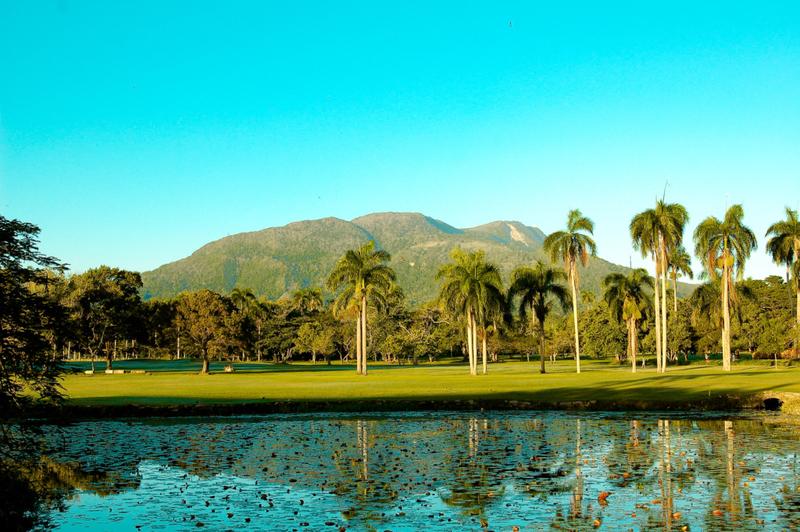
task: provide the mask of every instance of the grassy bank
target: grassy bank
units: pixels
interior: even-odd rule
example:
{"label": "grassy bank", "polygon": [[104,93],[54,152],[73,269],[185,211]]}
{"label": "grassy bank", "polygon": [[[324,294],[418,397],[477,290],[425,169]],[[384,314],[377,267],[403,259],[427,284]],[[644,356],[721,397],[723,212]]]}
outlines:
{"label": "grassy bank", "polygon": [[[490,365],[488,375],[470,376],[466,365],[452,362],[403,367],[373,364],[367,377],[355,375],[354,366],[297,364],[281,365],[251,363],[235,364],[235,373],[223,373],[223,364],[213,364],[211,375],[198,375],[199,365],[196,361],[143,361],[115,362],[115,369],[145,369],[151,374],[78,374],[67,376],[63,383],[71,405],[79,406],[227,404],[257,402],[359,402],[396,401],[404,402],[479,401],[522,401],[540,404],[555,404],[580,401],[587,402],[657,405],[678,408],[690,408],[726,396],[747,396],[768,390],[800,393],[800,366],[779,366],[777,370],[765,363],[751,362],[737,364],[727,375],[718,365],[697,364],[670,367],[666,374],[657,374],[652,366],[633,375],[628,366],[622,367],[609,362],[584,361],[582,374],[576,374],[570,360],[547,366],[548,374],[539,374],[537,363],[509,362]],[[88,369],[88,364],[80,364],[75,369]]]}

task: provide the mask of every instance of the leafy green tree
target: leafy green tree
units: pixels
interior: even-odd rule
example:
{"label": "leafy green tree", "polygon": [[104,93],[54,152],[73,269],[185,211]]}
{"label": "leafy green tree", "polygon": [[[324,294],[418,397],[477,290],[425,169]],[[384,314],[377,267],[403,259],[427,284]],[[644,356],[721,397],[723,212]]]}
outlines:
{"label": "leafy green tree", "polygon": [[294,306],[287,300],[281,299],[271,303],[271,312],[264,318],[262,339],[257,343],[257,348],[272,354],[273,362],[287,362],[291,359],[295,346],[294,342],[299,328],[306,320],[296,314]]}
{"label": "leafy green tree", "polygon": [[375,241],[369,241],[358,250],[348,250],[328,277],[327,289],[334,292],[345,286],[344,290],[339,294],[334,303],[336,309],[353,308],[357,316],[356,333],[357,374],[367,375],[367,308],[369,303],[379,308],[385,305],[387,295],[394,285],[396,275],[393,269],[386,264],[391,260],[390,254],[383,250],[375,250]]}
{"label": "leafy green tree", "polygon": [[[561,282],[566,280],[568,275],[563,271],[537,263],[533,268],[525,266],[519,267],[512,272],[509,296],[512,300],[516,297],[520,297],[519,311],[520,319],[524,322],[529,311],[531,315],[531,321],[535,319],[539,326],[540,344],[539,348],[540,360],[540,372],[545,374],[545,321],[547,316],[551,311],[555,302],[559,303],[565,311],[570,302],[569,292]],[[534,328],[532,323],[531,328],[532,333]]]}
{"label": "leafy green tree", "polygon": [[69,302],[84,347],[89,350],[93,360],[101,352],[105,353],[107,370],[113,370],[113,359],[117,350],[116,343],[121,339],[134,337],[144,329],[143,324],[142,303],[138,292],[142,285],[140,273],[102,266],[71,277],[69,281],[70,293]]}
{"label": "leafy green tree", "polygon": [[300,310],[303,315],[307,312],[312,312],[322,308],[324,302],[322,292],[320,288],[302,288],[295,291],[292,296],[292,303]]}
{"label": "leafy green tree", "polygon": [[691,320],[692,312],[691,301],[687,298],[679,300],[677,310],[670,314],[668,322],[670,333],[668,338],[667,351],[671,360],[677,360],[680,353],[683,354],[685,361],[688,362],[688,354],[693,350],[696,339],[696,333]]}
{"label": "leafy green tree", "polygon": [[605,290],[603,297],[611,312],[620,321],[625,321],[627,328],[628,345],[627,354],[631,360],[632,372],[636,374],[636,359],[638,348],[638,325],[645,319],[652,308],[653,304],[646,290],[654,288],[654,279],[642,268],[632,269],[629,276],[618,273],[612,273],[604,278],[603,283]]}
{"label": "leafy green tree", "polygon": [[53,292],[63,280],[60,275],[53,274],[63,272],[63,265],[55,258],[40,253],[38,247],[39,229],[36,225],[6,218],[0,215],[0,530],[30,530],[46,524],[46,494],[33,473],[45,474],[39,458],[41,447],[28,430],[29,424],[20,421],[30,414],[30,409],[41,403],[60,403],[63,399],[58,379],[64,370],[61,356],[54,347],[66,333],[67,320],[66,313]]}
{"label": "leafy green tree", "polygon": [[177,305],[177,319],[183,334],[188,337],[197,349],[203,364],[200,374],[208,374],[211,358],[219,356],[227,351],[227,345],[233,333],[230,320],[233,309],[230,300],[211,290],[203,289],[194,292],[186,293],[179,297]]}
{"label": "leafy green tree", "polygon": [[263,297],[258,299],[253,300],[250,305],[249,310],[256,328],[256,341],[257,361],[261,363],[262,357],[262,344],[261,346],[263,328],[266,322],[275,312],[275,305],[267,299]]}
{"label": "leafy green tree", "polygon": [[237,309],[239,315],[229,318],[237,325],[241,360],[246,359],[245,347],[253,344],[252,331],[253,306],[257,299],[251,288],[234,288],[231,292],[230,300]]}
{"label": "leafy green tree", "polygon": [[785,285],[780,276],[770,276],[763,280],[749,279],[737,285],[737,291],[746,290],[750,297],[742,298],[738,313],[740,319],[732,322],[732,349],[739,348],[752,353],[754,357],[771,357],[776,354],[781,355],[785,352],[790,356],[786,349],[792,342],[792,302],[786,298]]}
{"label": "leafy green tree", "polygon": [[581,313],[580,326],[580,332],[582,340],[582,356],[592,358],[603,358],[613,356],[620,364],[624,361],[627,344],[626,331],[625,326],[613,315],[605,301],[601,299],[600,303],[585,310]]}
{"label": "leafy green tree", "polygon": [[[438,299],[445,308],[457,316],[464,316],[466,323],[467,343],[471,375],[477,375],[477,349],[479,324],[485,324],[493,310],[498,308],[503,300],[501,275],[497,266],[485,260],[484,252],[479,250],[468,254],[459,248],[451,250],[450,257],[454,262],[443,265],[438,271],[435,280],[442,281]],[[486,353],[484,345],[484,374],[486,371]]]}
{"label": "leafy green tree", "polygon": [[62,307],[44,293],[31,290],[33,285],[47,286],[53,283],[53,277],[47,274],[50,268],[63,269],[57,259],[41,254],[38,249],[38,235],[40,230],[37,226],[17,220],[8,220],[0,214],[0,413],[0,420],[22,415],[28,407],[37,401],[59,401],[61,397],[58,377],[63,370],[60,356],[50,348],[47,331],[62,327],[65,322],[65,317]]}
{"label": "leafy green tree", "polygon": [[[655,300],[656,351],[657,365],[658,372],[666,372],[667,317],[666,308],[666,283],[668,262],[671,250],[677,250],[681,245],[685,226],[689,219],[688,212],[681,204],[668,204],[663,200],[656,200],[656,206],[636,215],[631,221],[630,230],[632,241],[635,249],[640,251],[643,258],[649,254],[655,263],[655,286],[654,290]],[[662,284],[659,289],[659,278]]]}
{"label": "leafy green tree", "polygon": [[312,363],[316,365],[317,359],[317,354],[322,354],[330,366],[329,355],[333,352],[335,331],[329,327],[325,327],[318,321],[307,321],[301,325],[297,331],[294,344],[298,352],[312,353]]}
{"label": "leafy green tree", "polygon": [[796,298],[795,323],[796,330],[800,332],[800,219],[797,212],[786,207],[786,219],[772,224],[768,229],[765,236],[773,236],[767,241],[766,252],[777,265],[785,265],[787,269],[787,283],[790,283],[790,272],[792,281],[789,287],[790,295],[793,288]]}
{"label": "leafy green tree", "polygon": [[722,305],[722,343],[723,369],[728,372],[731,368],[731,356],[730,337],[731,329],[730,312],[731,298],[735,296],[735,279],[742,279],[745,262],[757,245],[757,241],[753,232],[743,224],[744,211],[741,205],[737,204],[727,209],[723,220],[710,216],[700,223],[694,232],[695,254],[702,262],[705,270],[701,276],[712,280],[721,278]]}
{"label": "leafy green tree", "polygon": [[562,259],[572,293],[573,316],[575,339],[576,371],[580,374],[580,347],[578,321],[578,296],[579,292],[578,263],[587,266],[589,255],[596,256],[596,245],[593,239],[582,233],[585,232],[593,236],[594,223],[577,209],[573,209],[569,212],[566,231],[557,231],[547,236],[543,243],[544,250],[550,253],[551,261],[555,263]]}
{"label": "leafy green tree", "polygon": [[143,312],[147,333],[146,344],[152,348],[158,356],[167,356],[172,357],[176,351],[178,334],[176,323],[177,310],[176,305],[176,300],[166,300],[151,299],[143,302]]}

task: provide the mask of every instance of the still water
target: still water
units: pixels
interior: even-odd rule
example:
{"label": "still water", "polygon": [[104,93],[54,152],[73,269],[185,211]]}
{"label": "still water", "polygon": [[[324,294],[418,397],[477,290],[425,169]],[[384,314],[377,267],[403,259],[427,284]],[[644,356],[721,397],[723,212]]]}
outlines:
{"label": "still water", "polygon": [[58,444],[66,509],[53,515],[57,531],[133,530],[179,530],[392,531],[637,530],[787,530],[800,527],[799,427],[768,416],[601,414],[537,412],[420,412],[394,415],[354,415],[332,414],[256,417],[106,421],[47,428],[50,440]]}

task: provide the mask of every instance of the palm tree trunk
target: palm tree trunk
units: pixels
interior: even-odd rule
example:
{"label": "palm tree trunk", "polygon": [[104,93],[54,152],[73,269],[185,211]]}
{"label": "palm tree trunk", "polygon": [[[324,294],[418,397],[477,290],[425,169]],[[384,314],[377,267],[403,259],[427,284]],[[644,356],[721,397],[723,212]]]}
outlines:
{"label": "palm tree trunk", "polygon": [[468,310],[467,317],[467,345],[468,357],[470,368],[470,374],[472,374],[472,317],[471,310]]}
{"label": "palm tree trunk", "polygon": [[360,375],[362,374],[361,363],[361,345],[362,325],[361,314],[360,309],[357,313],[356,330],[356,356],[357,374]]}
{"label": "palm tree trunk", "polygon": [[633,373],[636,373],[636,361],[638,350],[638,341],[637,324],[634,320],[632,327],[632,343],[633,369]]}
{"label": "palm tree trunk", "polygon": [[664,246],[662,253],[662,276],[661,280],[662,284],[662,298],[661,302],[662,306],[662,356],[662,372],[665,373],[667,365],[667,321],[666,292],[667,262],[666,247]]}
{"label": "palm tree trunk", "polygon": [[579,334],[578,325],[577,290],[575,279],[575,273],[573,272],[570,281],[573,296],[572,300],[573,306],[573,316],[575,337],[576,359],[576,372],[581,373],[580,354]]}
{"label": "palm tree trunk", "polygon": [[[730,276],[730,268],[726,264],[723,269],[722,281],[723,283],[723,295],[722,299],[723,313],[722,350],[723,360],[723,371],[731,371],[730,333],[729,286],[728,280]],[[727,258],[727,253],[722,256]]]}
{"label": "palm tree trunk", "polygon": [[483,330],[482,347],[482,353],[483,373],[484,375],[488,374],[487,363],[487,333],[486,329]]}
{"label": "palm tree trunk", "polygon": [[636,348],[635,325],[635,320],[632,319],[627,321],[628,335],[628,346],[629,356],[631,357],[632,369],[632,373],[637,373],[636,358]]}
{"label": "palm tree trunk", "polygon": [[472,342],[473,349],[472,360],[472,375],[477,375],[478,373],[477,369],[478,361],[478,349],[477,326],[477,320],[475,315],[473,315],[472,328],[473,341]]}
{"label": "palm tree trunk", "polygon": [[656,338],[656,351],[657,373],[662,373],[661,358],[662,351],[661,336],[661,327],[660,304],[660,295],[659,278],[660,274],[658,256],[655,259],[656,264],[655,273],[654,294],[655,304],[655,316]]}
{"label": "palm tree trunk", "polygon": [[366,296],[362,300],[362,345],[362,374],[366,376],[368,374],[367,365],[367,307]]}
{"label": "palm tree trunk", "polygon": [[673,265],[673,280],[674,302],[674,313],[677,313],[677,270],[675,265]]}
{"label": "palm tree trunk", "polygon": [[[796,326],[797,330],[793,344],[794,349],[792,355],[793,360],[797,355],[797,351],[798,347],[797,342],[797,336],[800,335],[800,268],[795,267],[795,271],[799,272],[795,276],[794,280],[796,303]],[[800,246],[795,245],[794,256],[794,263],[800,262]]]}
{"label": "palm tree trunk", "polygon": [[545,335],[544,320],[539,320],[540,328],[540,373],[546,373],[545,364]]}

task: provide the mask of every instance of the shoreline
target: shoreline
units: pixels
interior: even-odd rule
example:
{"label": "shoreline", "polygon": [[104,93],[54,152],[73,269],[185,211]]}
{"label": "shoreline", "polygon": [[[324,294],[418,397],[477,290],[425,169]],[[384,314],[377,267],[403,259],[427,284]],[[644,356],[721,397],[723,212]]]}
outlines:
{"label": "shoreline", "polygon": [[496,399],[454,400],[419,400],[291,401],[208,402],[188,404],[152,405],[140,404],[88,405],[65,404],[61,405],[38,405],[31,413],[29,419],[74,421],[98,419],[147,418],[218,417],[246,415],[298,414],[321,413],[360,413],[426,411],[470,411],[493,410],[593,412],[644,412],[648,413],[774,411],[789,415],[800,415],[800,394],[790,392],[766,391],[747,396],[727,394],[696,401],[625,401],[601,400],[552,402]]}

